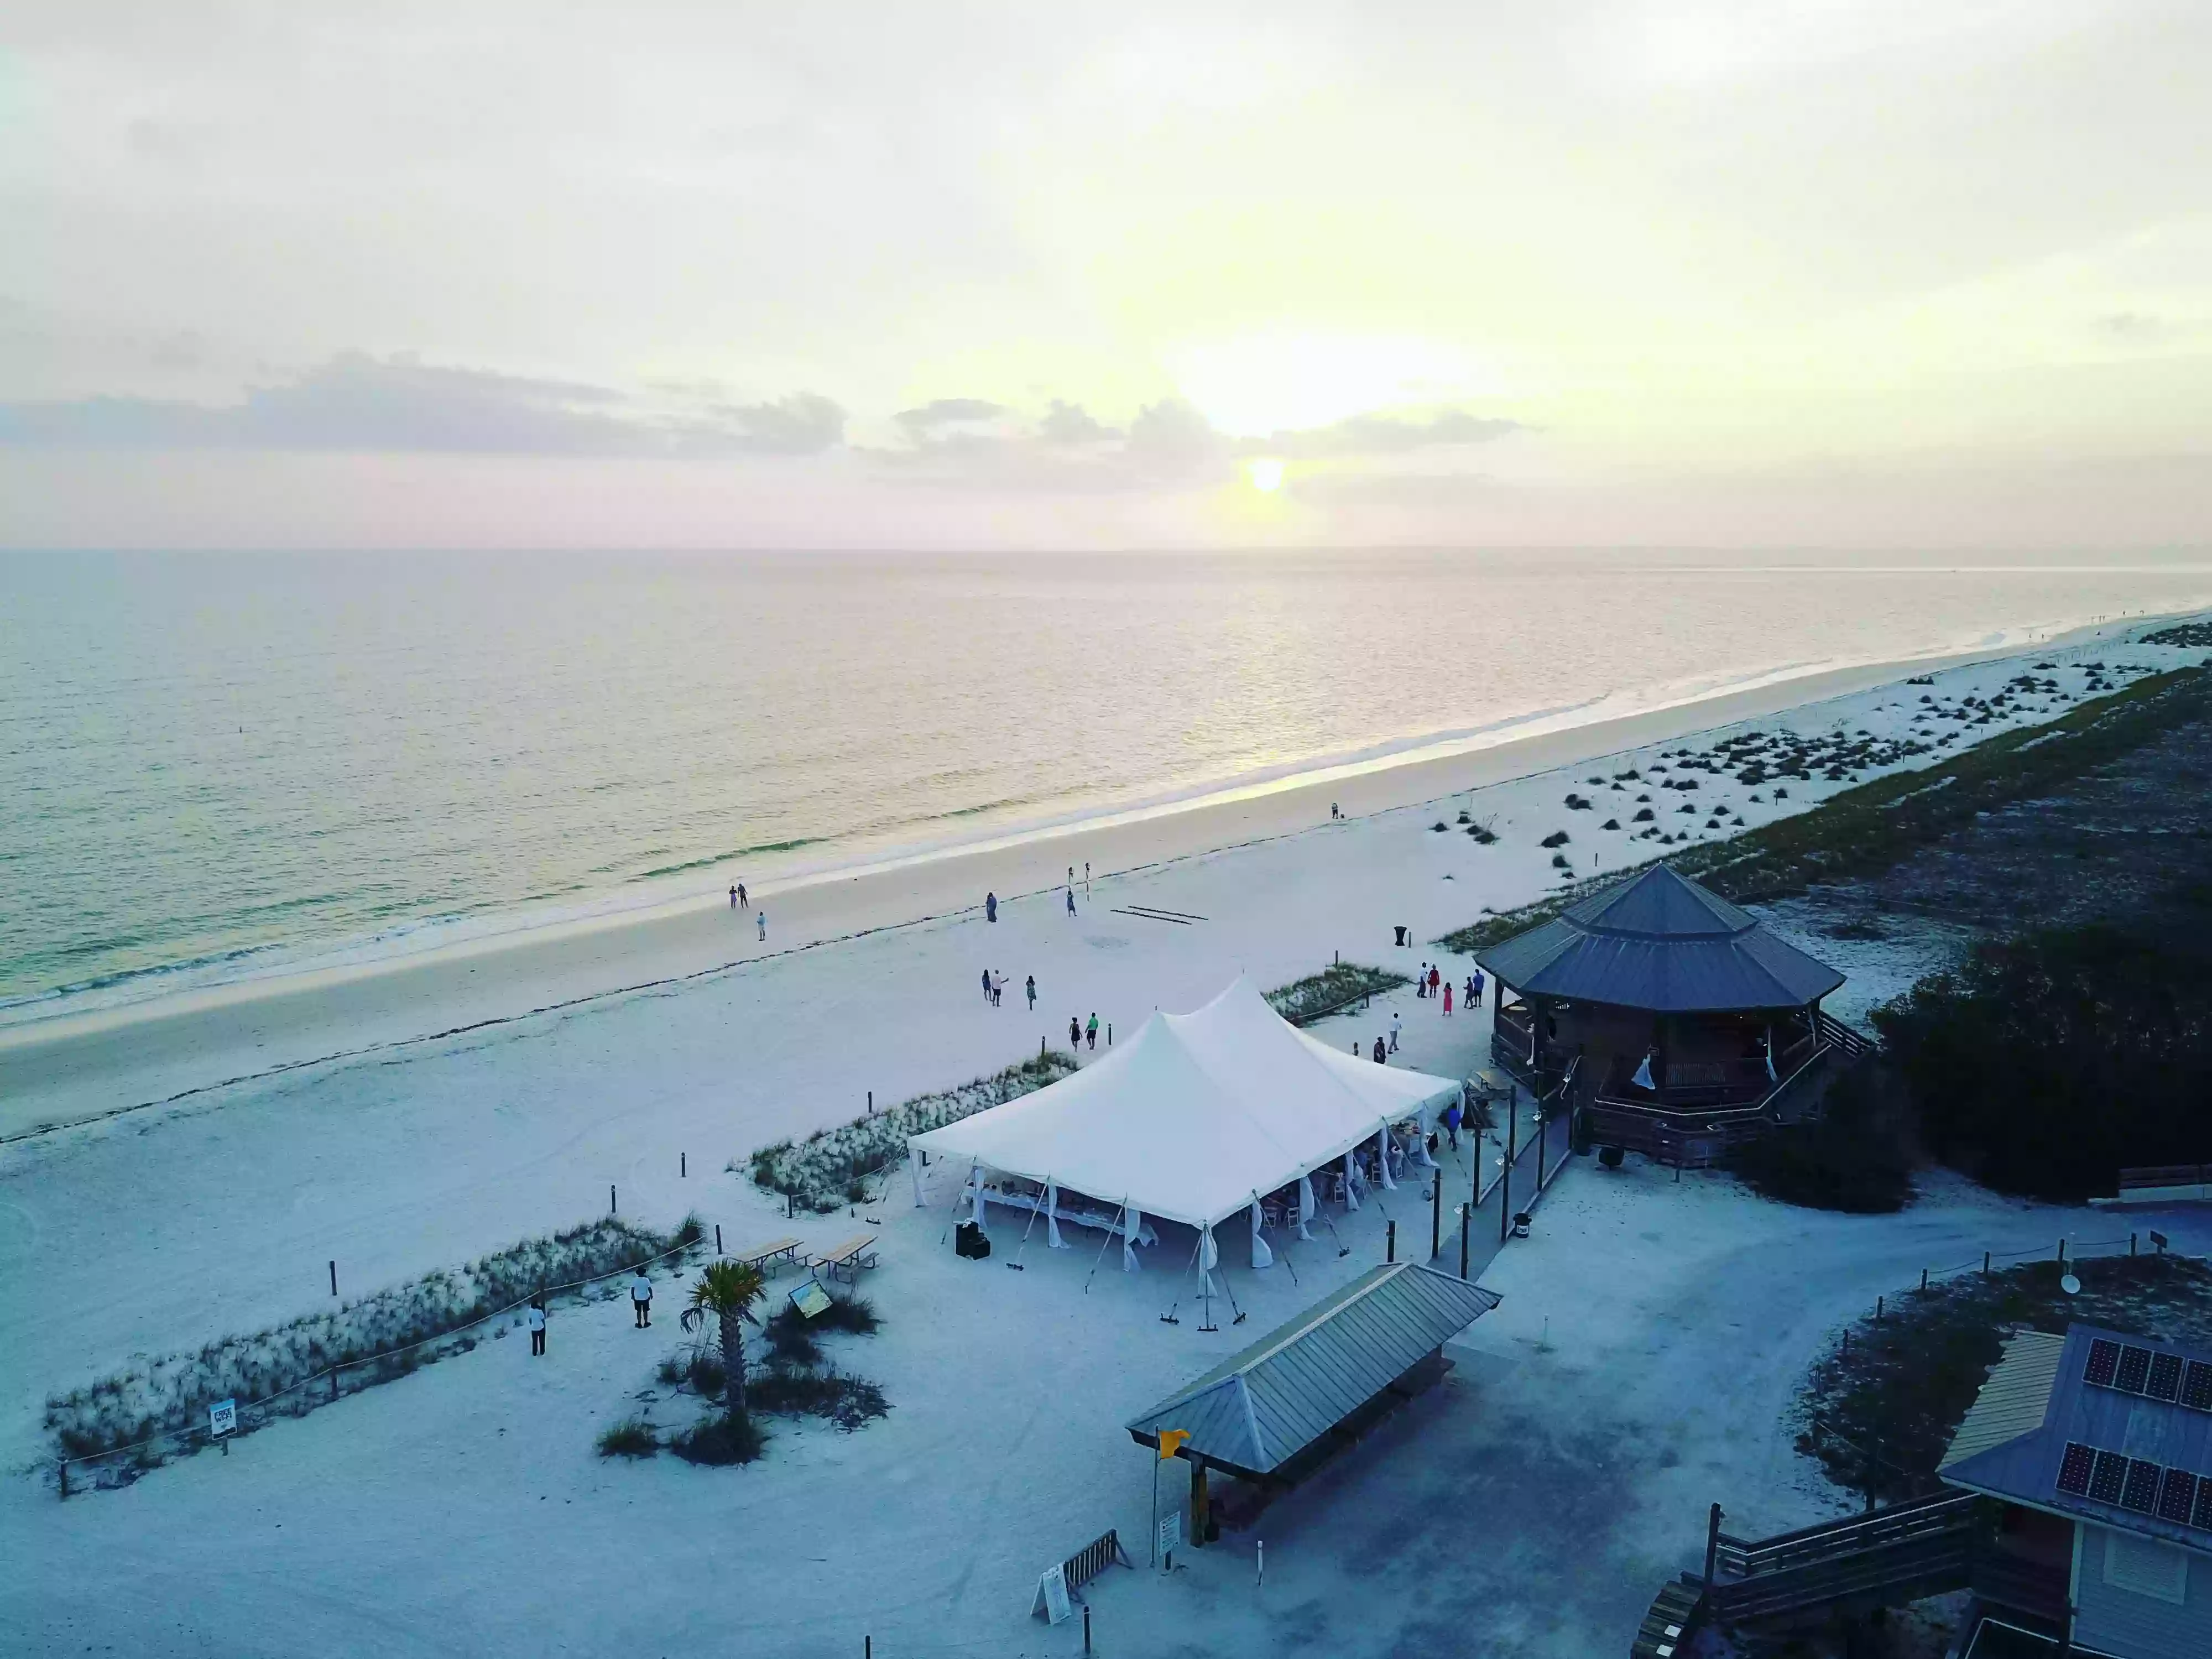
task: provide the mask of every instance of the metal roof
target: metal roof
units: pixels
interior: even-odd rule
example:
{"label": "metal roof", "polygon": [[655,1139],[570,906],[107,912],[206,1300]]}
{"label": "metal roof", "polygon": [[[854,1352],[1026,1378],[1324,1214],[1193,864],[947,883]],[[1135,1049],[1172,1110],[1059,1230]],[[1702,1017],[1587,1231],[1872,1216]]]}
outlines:
{"label": "metal roof", "polygon": [[1402,1262],[1376,1267],[1174,1394],[1125,1425],[1139,1443],[1154,1444],[1162,1429],[1188,1430],[1191,1437],[1180,1454],[1255,1478],[1278,1469],[1499,1302],[1495,1293],[1417,1264]]}
{"label": "metal roof", "polygon": [[1753,916],[1661,863],[1564,910],[1559,916],[1476,955],[1480,965],[1504,984],[1530,994],[1662,1012],[1802,1008],[1844,984],[1844,975],[1768,933]]}
{"label": "metal roof", "polygon": [[2023,1329],[2005,1342],[2002,1358],[1991,1370],[1943,1456],[1943,1468],[2041,1429],[2067,1343],[2063,1336]]}
{"label": "metal roof", "polygon": [[[2078,1324],[2069,1327],[2038,1426],[1970,1454],[1962,1454],[1955,1441],[1939,1472],[1946,1484],[2186,1546],[2200,1552],[2212,1552],[2212,1532],[2087,1495],[2060,1491],[2057,1483],[2069,1443],[2212,1480],[2212,1412],[2086,1381],[2091,1345],[2100,1340],[2211,1367],[2212,1352]],[[2024,1419],[2033,1384],[2028,1371],[2006,1378],[2014,1356],[2009,1352],[1983,1387],[2024,1396],[2009,1409]]]}

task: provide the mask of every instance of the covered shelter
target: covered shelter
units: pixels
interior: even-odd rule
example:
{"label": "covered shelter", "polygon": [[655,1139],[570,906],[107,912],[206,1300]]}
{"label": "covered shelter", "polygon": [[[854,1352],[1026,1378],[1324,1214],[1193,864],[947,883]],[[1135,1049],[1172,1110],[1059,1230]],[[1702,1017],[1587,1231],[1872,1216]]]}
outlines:
{"label": "covered shelter", "polygon": [[1148,1217],[1182,1223],[1202,1235],[1201,1268],[1215,1266],[1214,1228],[1241,1212],[1250,1212],[1254,1267],[1270,1266],[1265,1225],[1304,1226],[1317,1215],[1322,1189],[1353,1209],[1370,1182],[1392,1187],[1407,1163],[1429,1164],[1424,1138],[1443,1108],[1460,1098],[1461,1083],[1357,1059],[1297,1030],[1243,978],[1191,1014],[1155,1013],[1130,1039],[1079,1073],[1030,1094],[908,1139],[916,1204],[922,1202],[922,1158],[947,1159],[969,1172],[963,1195],[981,1223],[992,1201],[1043,1212],[1052,1244],[1063,1220],[1111,1227],[1123,1235],[1123,1267],[1134,1271]]}
{"label": "covered shelter", "polygon": [[1492,1291],[1417,1264],[1399,1261],[1371,1269],[1126,1424],[1137,1443],[1157,1449],[1164,1431],[1184,1436],[1174,1454],[1195,1465],[1192,1539],[1206,1538],[1205,1471],[1216,1469],[1271,1492],[1294,1484],[1399,1400],[1409,1397],[1442,1374],[1442,1346],[1500,1302]]}
{"label": "covered shelter", "polygon": [[1856,1051],[1858,1038],[1821,1011],[1820,1003],[1844,982],[1844,975],[1769,933],[1753,915],[1659,863],[1569,907],[1551,920],[1477,954],[1477,962],[1499,982],[1492,1056],[1540,1094],[1567,1082],[1587,1139],[1703,1163],[1772,1121],[1791,1085],[1838,1048]]}

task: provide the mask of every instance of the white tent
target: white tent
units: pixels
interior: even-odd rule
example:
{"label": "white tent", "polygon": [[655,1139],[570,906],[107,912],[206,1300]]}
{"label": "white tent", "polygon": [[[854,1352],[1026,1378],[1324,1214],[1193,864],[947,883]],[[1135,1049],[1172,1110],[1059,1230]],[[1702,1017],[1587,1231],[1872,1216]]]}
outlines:
{"label": "white tent", "polygon": [[1188,1015],[1155,1014],[1131,1038],[1085,1070],[1041,1091],[909,1139],[909,1150],[945,1159],[976,1173],[994,1171],[1045,1185],[1049,1206],[1058,1189],[1073,1189],[1124,1211],[1178,1221],[1203,1231],[1372,1140],[1394,1125],[1413,1119],[1425,1133],[1462,1086],[1448,1079],[1374,1064],[1312,1039],[1285,1022],[1242,978],[1212,1002]]}

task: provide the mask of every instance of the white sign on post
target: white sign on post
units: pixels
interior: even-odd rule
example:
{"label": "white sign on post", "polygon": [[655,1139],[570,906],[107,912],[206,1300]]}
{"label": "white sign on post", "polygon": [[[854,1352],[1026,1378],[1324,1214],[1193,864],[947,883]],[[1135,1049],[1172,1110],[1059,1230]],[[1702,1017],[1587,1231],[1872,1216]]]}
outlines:
{"label": "white sign on post", "polygon": [[210,1407],[209,1415],[210,1436],[219,1439],[233,1434],[236,1427],[236,1403],[234,1396],[215,1403]]}
{"label": "white sign on post", "polygon": [[1183,1515],[1179,1508],[1159,1518],[1158,1525],[1158,1553],[1164,1565],[1170,1553],[1182,1543],[1183,1534]]}
{"label": "white sign on post", "polygon": [[1066,1621],[1072,1616],[1072,1608],[1064,1571],[1064,1563],[1054,1565],[1042,1575],[1030,1611],[1033,1615],[1042,1613],[1051,1625],[1055,1626]]}

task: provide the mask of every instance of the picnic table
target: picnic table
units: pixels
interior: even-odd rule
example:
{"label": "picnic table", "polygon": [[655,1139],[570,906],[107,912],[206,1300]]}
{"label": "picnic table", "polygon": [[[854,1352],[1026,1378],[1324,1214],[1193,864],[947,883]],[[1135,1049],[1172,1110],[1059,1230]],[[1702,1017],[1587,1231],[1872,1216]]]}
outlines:
{"label": "picnic table", "polygon": [[842,1275],[856,1282],[860,1270],[877,1266],[877,1241],[872,1235],[862,1234],[854,1236],[828,1249],[817,1253],[811,1265],[817,1270],[827,1267],[833,1279]]}
{"label": "picnic table", "polygon": [[798,1238],[786,1237],[738,1254],[737,1260],[762,1270],[765,1276],[772,1276],[787,1261],[794,1266],[803,1265],[799,1256],[801,1243]]}

